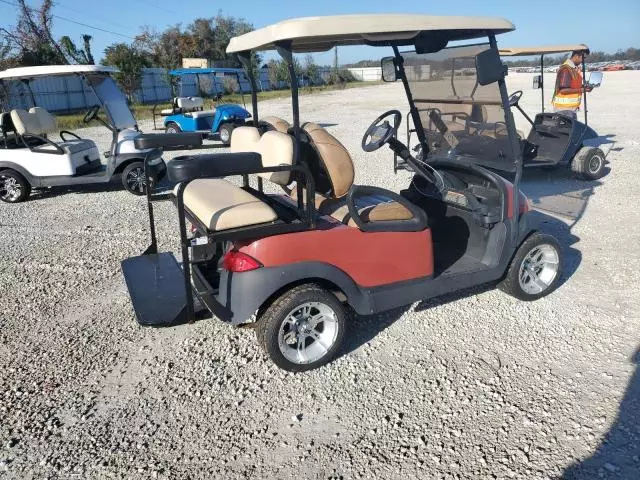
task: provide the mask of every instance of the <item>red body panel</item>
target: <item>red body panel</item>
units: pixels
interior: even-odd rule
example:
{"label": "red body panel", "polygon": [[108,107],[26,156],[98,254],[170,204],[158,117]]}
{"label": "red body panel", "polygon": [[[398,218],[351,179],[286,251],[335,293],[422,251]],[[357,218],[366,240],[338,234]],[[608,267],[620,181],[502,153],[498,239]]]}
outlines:
{"label": "red body panel", "polygon": [[340,223],[322,219],[316,230],[279,235],[267,237],[242,246],[238,249],[258,260],[266,267],[273,267],[300,262],[321,262],[329,264],[345,272],[359,285],[365,287],[373,287],[432,275],[434,269],[431,233],[429,229],[418,232],[379,232],[365,233],[356,228],[346,226]]}

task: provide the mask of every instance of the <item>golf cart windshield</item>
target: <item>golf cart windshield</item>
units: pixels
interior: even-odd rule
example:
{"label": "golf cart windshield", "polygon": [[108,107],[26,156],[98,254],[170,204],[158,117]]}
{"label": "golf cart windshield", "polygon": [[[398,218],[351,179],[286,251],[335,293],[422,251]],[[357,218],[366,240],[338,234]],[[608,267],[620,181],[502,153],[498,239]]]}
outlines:
{"label": "golf cart windshield", "polygon": [[485,86],[479,84],[476,66],[476,56],[490,49],[488,44],[475,45],[446,48],[436,53],[420,54],[413,52],[402,52],[405,72],[410,90],[419,113],[429,151],[429,158],[437,157],[458,158],[470,157],[474,163],[511,169],[515,168],[512,148],[508,135],[499,87],[496,81]]}
{"label": "golf cart windshield", "polygon": [[136,125],[136,121],[131,112],[127,103],[126,98],[113,79],[109,75],[99,74],[90,74],[86,76],[87,81],[94,91],[98,98],[100,103],[116,129],[120,130],[128,128],[134,128]]}

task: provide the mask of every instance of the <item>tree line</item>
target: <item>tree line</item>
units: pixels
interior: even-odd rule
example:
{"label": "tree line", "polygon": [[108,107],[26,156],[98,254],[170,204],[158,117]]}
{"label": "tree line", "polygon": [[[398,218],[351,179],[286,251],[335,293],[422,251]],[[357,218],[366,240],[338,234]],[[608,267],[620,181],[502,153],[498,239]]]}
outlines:
{"label": "tree line", "polygon": [[[237,68],[242,67],[236,56],[226,54],[226,48],[231,38],[248,32],[254,29],[253,25],[244,19],[227,16],[220,12],[213,17],[196,19],[188,25],[177,24],[160,31],[148,26],[143,27],[130,43],[117,42],[106,47],[101,63],[119,68],[121,73],[113,75],[129,98],[140,88],[143,67],[159,67],[169,70],[181,67],[183,57],[205,58],[217,67]],[[77,46],[68,35],[56,39],[52,33],[54,0],[45,0],[37,7],[28,6],[25,0],[18,0],[16,24],[11,28],[0,28],[0,69],[22,66],[73,64],[95,64],[95,59],[91,48],[92,36],[87,34],[82,35],[82,43]],[[314,63],[312,55],[307,55],[302,63],[296,58],[294,71],[310,85],[324,81],[328,83],[341,83],[355,80],[347,70],[335,67],[326,79],[320,80],[320,67]],[[268,76],[273,86],[290,85],[289,72],[284,61],[271,60],[261,67],[268,69]],[[261,62],[260,55],[252,54],[252,67],[256,74]]]}
{"label": "tree line", "polygon": [[[640,60],[640,49],[631,47],[624,50],[618,50],[616,53],[610,54],[600,51],[591,52],[587,57],[587,63],[607,62],[627,60],[632,61]],[[512,60],[505,62],[508,64],[515,67],[526,66],[539,66],[540,62],[539,58],[532,60]],[[561,56],[545,57],[545,65],[555,65],[563,63],[567,58],[568,55],[559,55]]]}

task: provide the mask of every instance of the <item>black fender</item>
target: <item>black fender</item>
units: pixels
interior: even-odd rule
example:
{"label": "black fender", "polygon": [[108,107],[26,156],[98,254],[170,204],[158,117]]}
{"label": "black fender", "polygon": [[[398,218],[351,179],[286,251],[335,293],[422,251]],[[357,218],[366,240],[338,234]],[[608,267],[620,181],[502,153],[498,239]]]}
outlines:
{"label": "black fender", "polygon": [[41,183],[38,177],[34,176],[28,172],[25,168],[19,165],[12,162],[0,161],[0,170],[10,169],[15,171],[21,174],[29,183],[33,187],[40,187]]}
{"label": "black fender", "polygon": [[227,320],[234,324],[244,323],[258,310],[280,293],[297,284],[318,282],[322,284],[335,286],[345,295],[347,303],[359,314],[368,314],[373,312],[373,306],[370,296],[367,291],[357,285],[346,273],[332,265],[320,262],[302,262],[274,267],[263,267],[248,272],[234,273],[222,270],[220,280],[219,290],[216,299],[222,308],[226,312]]}

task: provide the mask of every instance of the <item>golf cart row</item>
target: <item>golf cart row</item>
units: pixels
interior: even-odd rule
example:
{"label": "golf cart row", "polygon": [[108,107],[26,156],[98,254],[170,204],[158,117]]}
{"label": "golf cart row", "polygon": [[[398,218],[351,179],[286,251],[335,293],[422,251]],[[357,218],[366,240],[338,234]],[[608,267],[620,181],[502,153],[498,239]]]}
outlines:
{"label": "golf cart row", "polygon": [[[122,268],[137,319],[141,325],[168,326],[191,322],[207,314],[236,326],[253,325],[259,342],[279,368],[300,372],[324,365],[339,353],[351,312],[373,314],[443,294],[491,282],[521,300],[536,300],[556,289],[562,275],[562,251],[556,239],[538,231],[519,186],[523,169],[523,148],[513,118],[496,36],[514,30],[512,23],[499,18],[410,15],[346,15],[288,20],[232,38],[226,52],[237,55],[244,65],[252,87],[252,122],[234,129],[229,153],[187,155],[175,158],[167,166],[167,178],[177,186],[170,194],[147,190],[151,243],[142,255],[123,260]],[[403,115],[395,108],[379,115],[364,133],[361,144],[365,153],[388,147],[414,175],[400,194],[374,186],[354,184],[355,170],[351,155],[339,140],[321,126],[300,119],[298,85],[293,54],[323,51],[342,45],[369,45],[393,51],[384,79],[402,81],[420,150],[417,156],[396,137]],[[275,50],[287,64],[291,79],[293,125],[272,118],[268,129],[261,123],[251,62],[252,52]],[[166,199],[177,205],[181,264],[171,252],[158,252],[153,204]],[[443,75],[426,82],[423,72],[441,70],[453,59],[467,70],[461,85]],[[455,131],[450,119],[457,112],[483,116],[482,125],[469,124]],[[134,140],[139,148],[154,148],[159,140],[149,136]],[[147,161],[145,178],[150,186],[156,182],[154,169]],[[485,39],[483,43],[448,47],[449,42]],[[241,187],[223,178],[235,176],[242,180]],[[270,194],[274,187],[283,193]]]}

